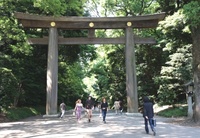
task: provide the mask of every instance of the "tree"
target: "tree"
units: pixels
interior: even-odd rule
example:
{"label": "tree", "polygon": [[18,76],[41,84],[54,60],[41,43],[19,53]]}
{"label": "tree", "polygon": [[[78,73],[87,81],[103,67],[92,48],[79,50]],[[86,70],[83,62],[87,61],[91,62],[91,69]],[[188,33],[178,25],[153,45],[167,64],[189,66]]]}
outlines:
{"label": "tree", "polygon": [[[0,9],[1,7],[0,16],[0,41],[1,39],[0,48],[0,74],[1,78],[0,83],[0,94],[1,98],[0,102],[4,107],[15,106],[30,106],[45,105],[46,93],[46,77],[47,55],[47,47],[42,45],[34,46],[30,46],[26,41],[28,37],[36,37],[47,36],[48,32],[48,29],[40,29],[30,28],[32,29],[23,28],[18,23],[14,16],[14,12],[22,12],[36,14],[59,16],[79,16],[84,14],[82,4],[83,0],[46,0],[42,1],[36,0],[31,1],[29,0],[22,0],[18,1],[14,0],[2,0],[0,3]],[[61,97],[59,97],[59,100],[66,97],[70,94],[69,98],[77,99],[77,97],[82,95],[84,87],[81,82],[82,77],[82,68],[80,67],[79,60],[80,53],[85,50],[80,47],[82,46],[60,46],[59,53],[59,77],[59,88]],[[84,31],[59,30],[59,34],[63,36],[81,36],[86,35]],[[69,88],[66,92],[64,88]],[[91,54],[87,54],[92,57]],[[75,103],[72,100],[71,103]],[[73,96],[73,91],[75,93]],[[88,58],[89,56],[84,57]]]}
{"label": "tree", "polygon": [[16,7],[15,2],[11,0],[7,1],[4,1],[6,0],[0,2],[0,8],[4,10],[0,11],[1,12],[0,17],[1,17],[0,22],[0,38],[1,42],[0,47],[0,67],[1,81],[0,85],[1,97],[5,97],[1,99],[1,103],[2,103],[6,106],[4,107],[13,106],[17,106],[20,101],[24,100],[24,96],[23,81],[25,78],[23,75],[25,62],[24,61],[24,56],[25,56],[31,53],[31,49],[27,43],[25,42],[26,40],[26,36],[23,30],[20,29],[17,24],[13,16],[13,12],[14,12]]}
{"label": "tree", "polygon": [[184,9],[183,13],[185,14],[186,21],[189,23],[192,36],[193,44],[192,54],[193,56],[193,69],[194,75],[193,73],[194,85],[194,106],[194,115],[193,117],[196,122],[200,122],[200,86],[199,88],[200,84],[200,15],[199,17],[200,11],[200,4],[199,0],[192,0],[192,1],[184,6],[183,11]]}
{"label": "tree", "polygon": [[160,26],[158,28],[162,33],[160,34],[160,38],[161,40],[159,45],[162,46],[163,55],[162,57],[164,61],[162,65],[161,71],[159,76],[155,78],[156,83],[160,84],[159,85],[158,94],[159,103],[162,104],[170,104],[174,105],[178,102],[183,102],[187,99],[181,97],[185,97],[185,91],[183,85],[185,83],[191,79],[191,73],[192,69],[191,60],[191,42],[191,35],[187,25],[184,21],[184,15],[182,14],[182,10],[180,10],[169,16],[165,18],[165,20],[160,22]]}

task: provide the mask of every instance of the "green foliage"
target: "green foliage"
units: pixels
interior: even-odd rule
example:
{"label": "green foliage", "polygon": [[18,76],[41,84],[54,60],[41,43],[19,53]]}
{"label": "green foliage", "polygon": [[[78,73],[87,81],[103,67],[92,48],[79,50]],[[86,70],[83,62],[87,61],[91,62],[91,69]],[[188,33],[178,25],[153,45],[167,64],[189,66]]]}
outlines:
{"label": "green foliage", "polygon": [[13,105],[14,107],[14,99],[18,99],[18,89],[17,84],[18,82],[16,78],[12,72],[12,71],[6,68],[0,68],[0,79],[1,77],[0,82],[1,86],[0,89],[0,97],[1,95],[0,105],[2,105],[2,107],[6,107],[8,105]]}
{"label": "green foliage", "polygon": [[[3,107],[15,106],[44,105],[45,105],[46,97],[46,80],[47,46],[31,46],[26,43],[27,37],[39,37],[48,35],[48,30],[42,29],[26,29],[19,25],[17,21],[14,17],[14,12],[21,12],[37,14],[54,15],[83,15],[82,1],[76,0],[77,1],[61,0],[47,0],[43,1],[35,0],[36,1],[24,0],[19,1],[11,0],[4,0],[0,2],[1,9],[0,13],[0,41],[1,39],[0,48],[0,73],[1,78],[0,82],[0,94],[1,98],[0,102]],[[81,73],[82,69],[77,67],[77,65],[73,66],[78,60],[79,55],[80,51],[80,47],[76,46],[69,46],[64,48],[61,46],[59,50],[60,55],[59,60],[62,62],[66,62],[70,67],[68,71],[69,75],[65,75],[63,79],[59,79],[63,85],[58,89],[65,92],[64,98],[69,94],[71,95],[67,100],[69,103],[72,97],[75,99],[80,96],[83,91],[81,81],[82,77]],[[58,33],[63,33],[63,36],[67,35],[71,36],[76,35],[84,35],[84,33],[79,31],[75,31],[75,34],[70,33],[73,31],[64,31]],[[69,88],[71,91],[67,91],[63,88]],[[62,72],[58,74],[62,77]],[[72,70],[75,66],[76,71]],[[77,94],[73,95],[74,90]],[[59,99],[63,99],[62,95]],[[85,57],[88,58],[89,56]],[[71,88],[67,87],[70,86]]]}
{"label": "green foliage", "polygon": [[191,26],[195,27],[199,25],[200,19],[200,15],[199,17],[200,11],[200,1],[198,0],[194,0],[189,3],[185,5],[184,4],[183,10],[183,14],[184,12],[186,22],[189,22]]}
{"label": "green foliage", "polygon": [[0,11],[1,13],[0,24],[0,39],[2,43],[1,42],[0,48],[1,54],[0,52],[1,75],[1,79],[2,83],[0,83],[1,87],[1,96],[3,97],[1,101],[5,107],[8,106],[17,106],[22,97],[23,100],[24,90],[22,87],[23,76],[24,70],[24,63],[25,59],[24,59],[27,55],[31,54],[31,50],[32,48],[26,42],[26,36],[24,32],[18,25],[16,20],[14,19],[13,14],[16,11],[18,3],[17,2],[12,0],[7,0],[9,1],[1,1],[0,3],[1,9],[5,9]]}
{"label": "green foliage", "polygon": [[52,15],[53,14],[54,16],[58,16],[64,14],[66,10],[67,4],[66,5],[65,0],[34,0],[34,7],[38,7],[39,9],[44,10],[44,12],[48,14],[48,15]]}
{"label": "green foliage", "polygon": [[45,109],[43,108],[45,107],[39,107],[35,108],[31,107],[24,107],[22,108],[10,108],[4,111],[5,114],[8,119],[12,121],[15,121],[29,117],[37,115],[41,115],[44,114]]}
{"label": "green foliage", "polygon": [[186,106],[181,107],[183,106],[179,107],[172,107],[161,111],[157,113],[157,115],[167,117],[180,117],[187,116],[187,111],[188,107]]}
{"label": "green foliage", "polygon": [[[136,54],[137,60],[136,64],[137,64],[136,70],[137,69],[138,90],[139,97],[142,102],[142,96],[152,96],[154,100],[157,96],[157,90],[159,86],[156,82],[155,84],[154,78],[158,77],[160,74],[161,67],[162,63],[162,52],[163,52],[161,48],[157,46],[145,45],[141,45],[136,47],[137,51]],[[154,35],[152,34],[154,33],[149,31],[148,33]]]}
{"label": "green foliage", "polygon": [[46,15],[60,16],[64,15],[73,16],[82,16],[84,11],[83,10],[83,4],[85,0],[36,0],[32,1],[34,2],[33,6],[40,9],[41,12]]}
{"label": "green foliage", "polygon": [[145,0],[141,1],[135,0],[130,1],[124,0],[117,0],[119,1],[113,0],[108,0],[104,1],[98,0],[95,0],[91,1],[87,1],[87,9],[91,12],[93,16],[133,16],[145,14],[155,13],[155,8],[156,10],[159,6],[160,5],[156,2],[158,1],[150,0]]}
{"label": "green foliage", "polygon": [[[174,104],[185,98],[179,98],[176,100],[179,95],[185,93],[182,84],[191,79],[191,46],[192,40],[188,23],[192,23],[194,26],[198,24],[199,18],[199,1],[179,1],[147,0],[140,1],[136,0],[129,1],[125,0],[94,0],[85,2],[86,0],[1,0],[0,5],[1,9],[0,14],[0,78],[0,93],[1,99],[0,103],[5,107],[14,106],[45,105],[46,97],[46,80],[47,52],[48,50],[46,46],[31,46],[26,43],[27,37],[42,37],[48,35],[48,29],[28,29],[22,28],[14,17],[14,12],[21,12],[46,15],[61,16],[84,16],[84,10],[87,9],[85,12],[96,12],[96,16],[133,16],[154,13],[157,11],[166,11],[168,16],[165,20],[161,22],[157,30],[153,29],[134,29],[135,34],[144,37],[153,37],[157,40],[158,44],[154,45],[137,45],[135,48],[136,53],[137,75],[139,99],[145,95],[151,96],[153,100],[162,104]],[[123,99],[123,102],[126,103],[126,85],[124,45],[119,45],[77,46],[68,46],[60,45],[59,50],[58,94],[58,102],[65,101],[67,105],[73,107],[74,103],[78,98],[85,99],[86,95],[92,93],[96,98],[107,97],[111,103],[116,99]],[[115,37],[124,36],[124,30],[99,30],[95,32],[97,37]],[[87,36],[87,31],[71,30],[59,30],[58,34],[64,37],[82,37]]]}
{"label": "green foliage", "polygon": [[160,100],[160,104],[174,104],[181,101],[186,99],[182,99],[178,98],[182,95],[185,95],[185,90],[183,86],[184,84],[185,83],[190,80],[192,76],[191,71],[192,70],[191,59],[192,56],[190,51],[191,45],[186,45],[185,47],[177,49],[177,52],[171,55],[170,56],[171,61],[166,62],[167,66],[163,66],[161,71],[161,75],[159,79],[160,80],[156,80],[160,85],[160,87],[158,91],[158,97]]}
{"label": "green foliage", "polygon": [[63,62],[61,62],[59,66],[59,70],[58,85],[58,91],[59,103],[61,103],[63,99],[65,103],[70,106],[74,106],[76,100],[80,98],[81,99],[83,98],[84,94],[83,85],[84,85],[82,81],[83,75],[82,69],[80,65],[76,63],[72,64],[74,65],[67,64]]}
{"label": "green foliage", "polygon": [[96,98],[100,101],[102,97],[106,97],[107,98],[109,103],[112,104],[116,99],[125,100],[122,102],[126,103],[126,98],[125,87],[125,82],[124,84],[125,78],[125,69],[124,71],[125,63],[123,49],[123,45],[101,45],[103,46],[98,46],[97,49],[98,58],[93,62],[90,72],[91,75],[92,73],[96,80],[95,81],[96,83],[92,85],[94,89],[96,94]]}
{"label": "green foliage", "polygon": [[185,83],[191,80],[192,76],[191,71],[192,71],[192,67],[191,60],[192,62],[191,41],[191,36],[190,31],[187,31],[187,26],[184,21],[184,17],[181,11],[180,9],[179,11],[175,13],[172,16],[168,16],[165,20],[160,22],[160,26],[157,30],[162,30],[163,38],[160,45],[163,45],[164,57],[162,57],[166,60],[161,69],[160,76],[154,78],[155,82],[159,85],[158,94],[159,103],[162,104],[173,104],[186,100],[181,98],[183,94],[184,95],[185,91],[183,85]]}
{"label": "green foliage", "polygon": [[[173,104],[177,102],[176,97],[184,93],[182,86],[183,83],[191,79],[191,39],[190,32],[187,25],[184,21],[184,17],[180,9],[184,4],[184,2],[164,1],[150,1],[148,0],[140,2],[141,1],[123,1],[125,0],[114,1],[110,0],[105,2],[99,1],[92,1],[92,11],[97,11],[97,16],[108,16],[112,15],[121,16],[132,16],[151,13],[155,13],[155,11],[165,11],[171,14],[176,13],[172,16],[167,17],[165,21],[161,22],[160,28],[158,30],[152,29],[147,30],[139,29],[134,31],[137,35],[147,37],[153,37],[157,39],[158,43],[157,45],[148,46],[146,45],[140,45],[135,47],[136,55],[138,89],[139,99],[145,95],[150,95],[157,102],[164,104],[168,103]],[[122,97],[125,99],[125,80],[125,67],[123,51],[124,51],[123,46],[114,46],[110,49],[110,45],[107,45],[102,48],[100,47],[97,48],[109,56],[104,56],[104,60],[100,60],[97,63],[97,67],[94,71],[98,70],[98,75],[96,72],[94,76],[98,79],[98,85],[94,88],[101,88],[100,91],[105,94],[113,100],[113,97],[117,98]],[[109,34],[109,37],[115,36],[123,36],[122,31],[114,31],[114,33]],[[108,33],[105,31],[98,31],[97,35],[101,37],[105,37]],[[100,10],[97,5],[102,5],[103,9]],[[177,100],[184,100],[184,97]],[[109,85],[104,84],[107,81]],[[99,79],[105,80],[100,82]],[[106,70],[107,74],[103,72]],[[105,65],[109,64],[109,66]],[[165,72],[166,74],[162,73]]]}

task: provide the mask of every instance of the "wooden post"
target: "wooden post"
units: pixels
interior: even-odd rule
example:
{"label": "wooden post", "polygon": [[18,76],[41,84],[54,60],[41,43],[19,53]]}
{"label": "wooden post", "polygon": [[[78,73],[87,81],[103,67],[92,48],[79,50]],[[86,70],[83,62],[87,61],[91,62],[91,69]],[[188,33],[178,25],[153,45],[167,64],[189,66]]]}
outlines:
{"label": "wooden post", "polygon": [[53,28],[52,26],[49,31],[49,37],[48,54],[47,72],[47,85],[46,89],[47,91],[46,108],[46,115],[53,115],[57,114],[57,91],[58,73],[58,39],[57,28]]}
{"label": "wooden post", "polygon": [[191,118],[193,117],[193,114],[192,101],[193,87],[194,86],[190,85],[188,87],[187,96],[188,110],[188,117]]}
{"label": "wooden post", "polygon": [[88,29],[88,38],[94,38],[95,36],[95,29]]}
{"label": "wooden post", "polygon": [[191,95],[187,95],[187,99],[188,107],[188,117],[191,118],[193,117],[193,113],[192,104],[192,96]]}
{"label": "wooden post", "polygon": [[135,56],[134,40],[133,37],[133,31],[132,27],[127,27],[125,31],[126,31],[126,44],[125,48],[126,62],[126,82],[127,100],[127,112],[130,113],[138,113],[138,101],[137,86],[136,73]]}

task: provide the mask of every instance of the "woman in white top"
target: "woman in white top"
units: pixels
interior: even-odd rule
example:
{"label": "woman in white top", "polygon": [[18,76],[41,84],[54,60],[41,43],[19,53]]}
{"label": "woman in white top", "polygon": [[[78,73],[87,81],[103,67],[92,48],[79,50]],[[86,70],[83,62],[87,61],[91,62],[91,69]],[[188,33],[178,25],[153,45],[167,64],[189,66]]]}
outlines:
{"label": "woman in white top", "polygon": [[118,100],[114,102],[114,107],[116,115],[118,114],[120,106],[119,101]]}
{"label": "woman in white top", "polygon": [[81,117],[82,107],[83,109],[83,104],[82,104],[80,99],[79,98],[76,102],[76,104],[75,109],[74,109],[76,113],[77,121],[80,121]]}

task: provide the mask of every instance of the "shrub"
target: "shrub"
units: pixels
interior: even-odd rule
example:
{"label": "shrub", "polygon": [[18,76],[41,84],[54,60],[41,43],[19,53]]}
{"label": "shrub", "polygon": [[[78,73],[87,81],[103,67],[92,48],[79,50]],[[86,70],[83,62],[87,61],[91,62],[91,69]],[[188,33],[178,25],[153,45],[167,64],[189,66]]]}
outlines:
{"label": "shrub", "polygon": [[22,119],[32,116],[39,115],[43,114],[45,111],[44,107],[39,107],[35,108],[31,107],[24,107],[20,108],[10,108],[5,111],[5,114],[8,119],[12,121],[16,121]]}
{"label": "shrub", "polygon": [[178,107],[171,107],[167,109],[161,111],[157,113],[157,115],[167,117],[178,117],[187,116],[187,111],[188,107],[186,106],[182,106]]}

